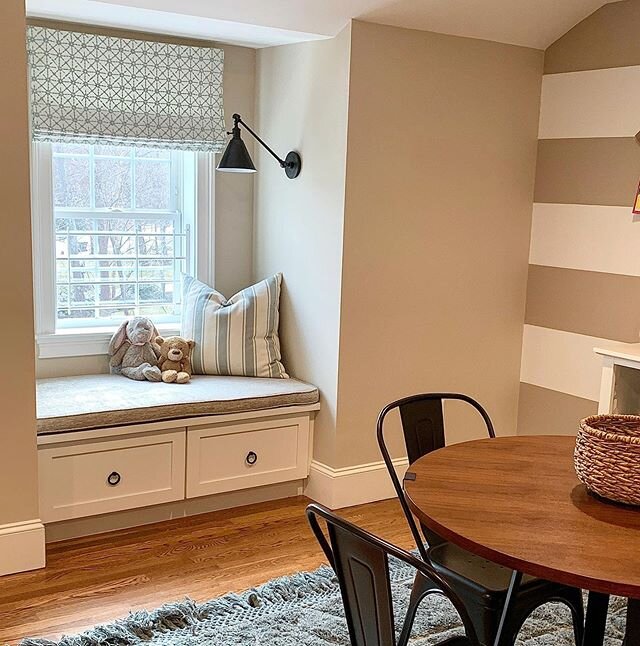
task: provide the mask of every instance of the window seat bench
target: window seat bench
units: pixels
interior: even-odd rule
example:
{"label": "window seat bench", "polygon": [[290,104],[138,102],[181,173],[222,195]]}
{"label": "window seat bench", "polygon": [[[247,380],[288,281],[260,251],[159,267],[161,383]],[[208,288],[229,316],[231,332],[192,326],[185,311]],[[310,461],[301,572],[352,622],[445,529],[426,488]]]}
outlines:
{"label": "window seat bench", "polygon": [[295,481],[302,481],[308,476],[311,457],[313,419],[319,407],[319,394],[316,387],[294,379],[275,379],[194,375],[190,383],[182,385],[133,381],[117,375],[102,374],[36,380],[39,471],[40,515],[44,523],[69,520]]}
{"label": "window seat bench", "polygon": [[116,426],[136,423],[243,412],[254,412],[283,407],[318,404],[319,395],[316,387],[294,379],[276,379],[195,375],[188,384],[171,384],[134,381],[118,375],[101,374],[43,379],[37,380],[37,434],[45,434]]}

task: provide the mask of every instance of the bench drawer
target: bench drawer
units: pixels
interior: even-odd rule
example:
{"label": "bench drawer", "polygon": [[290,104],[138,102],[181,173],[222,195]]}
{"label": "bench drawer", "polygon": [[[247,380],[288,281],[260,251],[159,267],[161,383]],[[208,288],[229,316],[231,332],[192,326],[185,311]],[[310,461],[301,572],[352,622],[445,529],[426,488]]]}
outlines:
{"label": "bench drawer", "polygon": [[308,416],[291,416],[255,422],[189,428],[187,434],[187,498],[195,497],[306,478],[309,467],[309,443],[310,425]]}
{"label": "bench drawer", "polygon": [[184,499],[185,461],[185,428],[150,435],[129,437],[44,446],[39,449],[39,468],[40,514],[44,522],[57,521],[106,513]]}

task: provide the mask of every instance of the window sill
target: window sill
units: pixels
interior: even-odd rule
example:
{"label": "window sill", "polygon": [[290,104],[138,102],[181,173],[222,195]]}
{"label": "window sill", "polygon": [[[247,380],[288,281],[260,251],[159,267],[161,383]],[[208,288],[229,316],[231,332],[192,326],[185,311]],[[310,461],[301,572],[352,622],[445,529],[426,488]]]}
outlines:
{"label": "window sill", "polygon": [[[54,334],[41,334],[36,336],[38,359],[86,356],[107,354],[109,342],[115,330],[102,328],[84,328],[78,329],[61,330]],[[156,327],[160,334],[167,335],[180,334],[179,326],[175,324],[161,324]]]}

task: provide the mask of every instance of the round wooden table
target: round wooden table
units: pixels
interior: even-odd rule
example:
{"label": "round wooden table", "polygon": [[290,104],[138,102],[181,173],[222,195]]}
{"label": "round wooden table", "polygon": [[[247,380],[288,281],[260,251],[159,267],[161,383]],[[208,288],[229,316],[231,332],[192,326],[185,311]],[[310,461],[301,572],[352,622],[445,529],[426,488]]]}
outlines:
{"label": "round wooden table", "polygon": [[[479,440],[448,446],[428,454],[409,466],[404,482],[408,503],[420,521],[446,539],[474,553],[519,572],[590,590],[584,646],[603,644],[608,595],[615,594],[629,598],[626,645],[640,646],[640,571],[640,510],[603,502],[590,495],[578,480],[573,467],[574,438],[562,436],[531,436]],[[508,600],[519,582],[516,574]]]}

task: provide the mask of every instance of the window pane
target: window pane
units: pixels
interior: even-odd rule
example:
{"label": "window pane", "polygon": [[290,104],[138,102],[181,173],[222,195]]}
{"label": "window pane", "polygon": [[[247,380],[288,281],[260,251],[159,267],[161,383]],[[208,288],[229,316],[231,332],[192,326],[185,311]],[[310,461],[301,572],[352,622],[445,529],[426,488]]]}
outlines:
{"label": "window pane", "polygon": [[110,306],[115,305],[135,305],[136,301],[136,285],[133,283],[122,283],[120,284],[100,285],[97,290],[99,295],[98,301],[102,305],[106,305]]}
{"label": "window pane", "polygon": [[157,260],[139,260],[139,277],[140,281],[162,281],[173,280],[174,266],[174,260]]}
{"label": "window pane", "polygon": [[175,316],[175,308],[173,304],[161,305],[141,305],[137,310],[141,316],[153,317],[168,316]]}
{"label": "window pane", "polygon": [[56,255],[56,259],[64,259],[69,258],[69,248],[68,239],[66,235],[64,236],[56,236],[56,246],[55,251]]}
{"label": "window pane", "polygon": [[159,161],[137,160],[136,165],[135,207],[142,209],[154,209],[171,210],[171,168],[170,163]]}
{"label": "window pane", "polygon": [[71,285],[69,292],[70,296],[69,303],[71,307],[78,307],[90,305],[96,302],[96,291],[93,285],[86,285],[81,284],[77,285]]}
{"label": "window pane", "polygon": [[56,218],[58,303],[58,318],[69,320],[112,320],[137,314],[152,316],[177,316],[180,273],[186,266],[185,259],[175,252],[187,246],[182,241],[184,234],[177,230],[174,215],[161,218]]}
{"label": "window pane", "polygon": [[138,240],[138,256],[165,257],[172,257],[174,253],[173,235],[139,235]]}
{"label": "window pane", "polygon": [[60,284],[63,283],[67,283],[69,278],[69,264],[68,260],[56,260],[56,283]]}
{"label": "window pane", "polygon": [[54,154],[56,153],[79,154],[88,155],[90,147],[89,145],[81,144],[53,143],[52,148]]}
{"label": "window pane", "polygon": [[152,303],[157,304],[168,303],[172,303],[174,298],[173,287],[173,282],[169,283],[141,283],[139,286],[139,297],[141,305]]}
{"label": "window pane", "polygon": [[143,158],[164,159],[169,160],[171,156],[171,151],[164,149],[142,148],[138,148],[134,151],[137,158]]}
{"label": "window pane", "polygon": [[[55,204],[54,221],[56,261],[55,272],[58,322],[64,326],[117,323],[124,317],[143,315],[166,321],[179,319],[181,273],[191,266],[186,251],[194,247],[194,241],[187,243],[184,220],[191,221],[180,213],[176,199],[180,192],[176,183],[181,174],[173,171],[175,162],[182,164],[182,154],[165,150],[102,145],[55,144],[53,148]],[[104,214],[104,209],[110,208],[125,212]]]}
{"label": "window pane", "polygon": [[62,285],[57,287],[57,299],[59,306],[67,305],[68,307],[69,301],[69,291],[67,285]]}
{"label": "window pane", "polygon": [[107,208],[130,209],[132,192],[131,177],[131,161],[127,160],[106,159],[96,158],[95,163],[95,208]]}
{"label": "window pane", "polygon": [[135,281],[136,271],[136,262],[134,258],[129,259],[113,259],[95,260],[91,259],[71,260],[71,282],[89,282],[118,283],[131,281]]}
{"label": "window pane", "polygon": [[131,148],[126,146],[122,146],[106,145],[98,144],[94,146],[94,152],[96,156],[108,156],[129,157],[131,154]]}
{"label": "window pane", "polygon": [[88,157],[61,157],[53,156],[53,199],[55,207],[90,208],[90,163]]}

